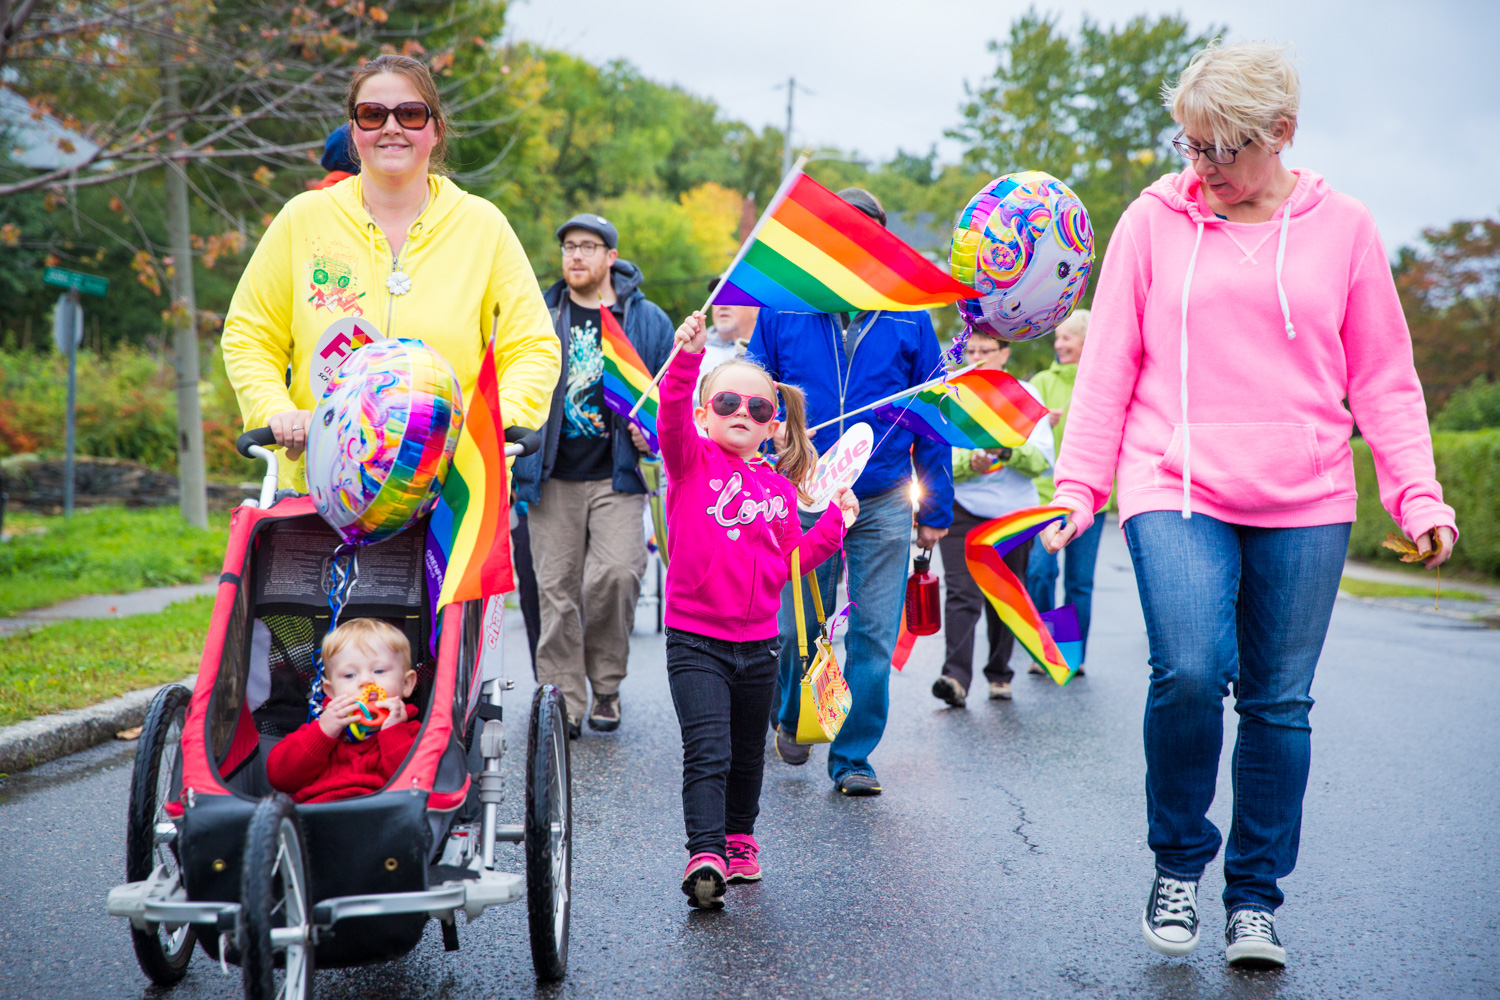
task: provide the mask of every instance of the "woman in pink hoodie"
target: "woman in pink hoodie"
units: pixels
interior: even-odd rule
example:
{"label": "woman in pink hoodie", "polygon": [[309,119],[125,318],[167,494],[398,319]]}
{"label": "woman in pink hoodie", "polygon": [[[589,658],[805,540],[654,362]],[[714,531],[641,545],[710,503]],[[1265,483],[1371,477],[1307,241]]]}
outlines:
{"label": "woman in pink hoodie", "polygon": [[[667,670],[683,739],[683,806],[690,858],[681,887],[691,906],[702,908],[722,907],[726,882],[759,881],[758,844],[754,837],[772,698],[779,671],[778,611],[793,552],[800,549],[800,571],[805,575],[839,549],[845,528],[858,514],[858,500],[843,488],[805,536],[797,513],[798,489],[817,459],[806,430],[804,399],[798,388],[776,382],[754,362],[738,358],[717,366],[702,379],[697,409],[692,402],[707,337],[703,313],[695,313],[676,331],[677,351],[661,384],[658,431],[669,484],[666,498],[669,569],[666,585]],[[777,432],[777,393],[786,404],[786,433],[778,470],[764,461],[759,448]]]}
{"label": "woman in pink hoodie", "polygon": [[1233,686],[1240,723],[1234,755],[1234,808],[1225,857],[1226,957],[1232,964],[1284,965],[1272,915],[1283,899],[1276,882],[1295,866],[1310,753],[1309,690],[1332,612],[1357,503],[1349,437],[1355,420],[1373,450],[1384,507],[1436,566],[1449,556],[1457,527],[1436,478],[1423,396],[1385,251],[1369,211],[1310,171],[1286,169],[1278,155],[1295,133],[1299,100],[1297,72],[1277,46],[1245,44],[1207,48],[1195,56],[1166,101],[1182,131],[1174,143],[1193,169],[1160,178],[1127,209],[1108,244],[1070,412],[1068,442],[1057,465],[1055,502],[1073,510],[1068,524],[1043,541],[1054,552],[1091,525],[1118,474],[1118,502],[1147,624],[1152,670],[1145,720],[1148,833],[1158,872],[1141,921],[1144,939],[1160,953],[1186,956],[1198,943],[1197,881],[1222,844],[1219,831],[1205,816],[1213,799],[1223,737],[1223,699]]}

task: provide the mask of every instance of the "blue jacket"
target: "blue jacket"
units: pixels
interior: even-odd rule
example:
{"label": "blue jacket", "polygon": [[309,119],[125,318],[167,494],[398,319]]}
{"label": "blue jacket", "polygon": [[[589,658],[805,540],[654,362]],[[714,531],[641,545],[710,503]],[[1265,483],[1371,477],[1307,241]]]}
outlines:
{"label": "blue jacket", "polygon": [[[778,381],[800,386],[807,398],[809,427],[830,420],[872,401],[937,377],[943,370],[939,344],[928,312],[873,312],[863,317],[863,333],[857,340],[851,357],[845,357],[843,332],[838,317],[830,314],[760,309],[747,354],[765,367]],[[878,446],[853,489],[859,498],[866,499],[909,484],[914,465],[922,490],[917,523],[940,529],[951,525],[953,500],[951,448],[946,444],[921,437],[866,412],[818,431],[813,440],[820,453],[832,447],[845,427],[861,421],[870,423]]]}
{"label": "blue jacket", "polygon": [[[559,280],[544,293],[544,300],[553,317],[555,331],[561,343],[562,366],[546,427],[543,446],[536,454],[514,462],[512,474],[518,500],[529,503],[540,501],[540,488],[551,476],[556,459],[563,415],[563,399],[567,384],[570,341],[570,301],[565,283]],[[616,302],[612,310],[630,341],[653,374],[665,363],[673,342],[674,328],[664,310],[646,299],[640,288],[643,278],[638,266],[626,260],[617,260],[611,269]],[[621,493],[642,494],[647,490],[636,465],[641,455],[634,447],[625,418],[612,412],[611,434],[613,457],[612,489]]]}

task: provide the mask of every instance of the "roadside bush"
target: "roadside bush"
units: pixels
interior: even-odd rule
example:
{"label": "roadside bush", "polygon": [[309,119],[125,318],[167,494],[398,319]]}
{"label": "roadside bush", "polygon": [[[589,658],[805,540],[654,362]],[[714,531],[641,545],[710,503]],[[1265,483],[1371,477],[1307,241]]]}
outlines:
{"label": "roadside bush", "polygon": [[[1443,488],[1445,501],[1455,508],[1461,535],[1451,562],[1454,567],[1474,570],[1492,576],[1500,575],[1500,429],[1469,432],[1438,432],[1433,434],[1434,454],[1438,479]],[[1399,530],[1380,503],[1372,455],[1364,439],[1352,440],[1359,500],[1358,517],[1350,539],[1350,556],[1366,560],[1396,561],[1396,555],[1380,546],[1387,532]]]}
{"label": "roadside bush", "polygon": [[1454,393],[1432,421],[1434,430],[1453,431],[1470,431],[1500,427],[1500,382],[1490,382],[1481,376],[1465,387]]}
{"label": "roadside bush", "polygon": [[[175,474],[177,465],[175,374],[170,362],[136,346],[124,345],[105,353],[81,349],[77,358],[77,450],[80,455],[126,459]],[[67,360],[60,353],[0,349],[0,456],[29,453],[57,456],[65,450]],[[237,403],[225,377],[219,351],[204,344],[206,373],[200,387],[207,467],[210,475],[244,478],[248,465],[234,453],[233,444],[240,428]]]}

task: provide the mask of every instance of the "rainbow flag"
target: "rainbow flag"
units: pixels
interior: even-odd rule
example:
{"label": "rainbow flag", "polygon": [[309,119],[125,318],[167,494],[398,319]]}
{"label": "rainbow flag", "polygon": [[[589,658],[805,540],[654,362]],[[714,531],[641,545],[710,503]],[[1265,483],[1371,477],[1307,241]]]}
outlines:
{"label": "rainbow flag", "polygon": [[800,171],[794,170],[776,193],[712,298],[716,304],[762,306],[785,310],[831,312],[879,309],[905,311],[949,304],[959,299],[978,297],[979,292],[953,278],[872,219]]}
{"label": "rainbow flag", "polygon": [[[493,337],[481,368],[439,502],[431,514],[425,558],[430,592],[438,592],[432,608],[434,618],[449,603],[483,598],[514,590],[509,533],[509,488]],[[432,585],[440,580],[440,591]]]}
{"label": "rainbow flag", "polygon": [[983,523],[970,530],[965,539],[965,557],[970,574],[1004,623],[1027,652],[1059,685],[1065,685],[1074,676],[1081,661],[1082,641],[1075,609],[1071,604],[1044,614],[1038,612],[1027,591],[1025,585],[1003,561],[1003,556],[1021,544],[1027,544],[1045,527],[1066,517],[1069,509],[1056,506],[1040,506],[1021,509]]}
{"label": "rainbow flag", "polygon": [[[603,306],[600,310],[601,324],[600,342],[604,360],[603,387],[606,404],[617,413],[630,419],[641,431],[653,451],[659,450],[656,432],[659,397],[652,376],[609,308]],[[643,396],[647,398],[633,418],[630,411]]]}
{"label": "rainbow flag", "polygon": [[1047,407],[1033,396],[1014,378],[1003,371],[976,369],[956,375],[942,384],[875,409],[876,415],[920,435],[961,448],[1015,448],[1025,443],[1034,427],[1048,412]]}

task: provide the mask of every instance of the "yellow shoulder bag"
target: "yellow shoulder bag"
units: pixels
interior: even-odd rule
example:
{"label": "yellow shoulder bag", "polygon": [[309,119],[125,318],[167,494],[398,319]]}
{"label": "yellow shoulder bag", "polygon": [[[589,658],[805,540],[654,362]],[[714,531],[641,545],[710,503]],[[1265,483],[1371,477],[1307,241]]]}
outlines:
{"label": "yellow shoulder bag", "polygon": [[815,573],[810,573],[812,598],[821,631],[814,644],[814,655],[810,657],[806,630],[802,592],[803,578],[800,569],[800,550],[794,550],[791,559],[799,658],[802,665],[799,713],[795,741],[800,744],[829,743],[837,736],[852,705],[852,695],[833,653],[820,592]]}

